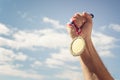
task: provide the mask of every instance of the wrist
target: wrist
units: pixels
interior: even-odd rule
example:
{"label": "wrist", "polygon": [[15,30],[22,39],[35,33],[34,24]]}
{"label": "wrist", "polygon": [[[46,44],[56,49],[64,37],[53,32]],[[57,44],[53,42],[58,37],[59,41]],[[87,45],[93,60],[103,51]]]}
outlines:
{"label": "wrist", "polygon": [[90,43],[92,41],[91,37],[86,37],[83,39],[87,42],[85,43]]}

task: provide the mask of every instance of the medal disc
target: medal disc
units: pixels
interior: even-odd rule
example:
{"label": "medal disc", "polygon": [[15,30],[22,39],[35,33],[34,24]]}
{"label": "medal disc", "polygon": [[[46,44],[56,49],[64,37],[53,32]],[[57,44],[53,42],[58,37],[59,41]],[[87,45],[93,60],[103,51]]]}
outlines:
{"label": "medal disc", "polygon": [[85,42],[83,38],[79,36],[80,37],[75,38],[72,42],[71,45],[70,49],[71,47],[71,52],[73,56],[79,56],[84,50],[85,46]]}

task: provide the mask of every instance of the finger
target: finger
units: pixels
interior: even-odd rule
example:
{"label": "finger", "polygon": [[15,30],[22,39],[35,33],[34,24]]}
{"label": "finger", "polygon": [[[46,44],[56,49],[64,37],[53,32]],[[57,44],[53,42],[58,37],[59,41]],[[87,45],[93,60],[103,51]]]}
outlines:
{"label": "finger", "polygon": [[74,21],[75,21],[79,19],[79,17],[78,16],[74,16],[69,20]]}
{"label": "finger", "polygon": [[74,31],[75,29],[73,25],[74,24],[67,23],[66,27],[67,25],[67,30],[72,31],[70,30]]}
{"label": "finger", "polygon": [[78,12],[73,15],[75,16],[81,16],[81,13]]}
{"label": "finger", "polygon": [[82,16],[81,15],[80,13],[75,13],[72,18],[74,21],[74,19],[78,19]]}
{"label": "finger", "polygon": [[86,19],[87,20],[85,21],[92,22],[92,16],[89,14],[85,12],[83,12],[83,15]]}
{"label": "finger", "polygon": [[85,12],[83,12],[82,15],[88,18],[92,18],[92,17],[89,13]]}
{"label": "finger", "polygon": [[75,28],[68,25],[67,26],[67,30],[73,40],[77,35],[76,34],[76,32]]}
{"label": "finger", "polygon": [[71,19],[71,21],[74,21],[74,24],[78,27],[79,27],[86,22],[86,20],[82,15],[84,14],[78,13],[80,14],[76,13]]}

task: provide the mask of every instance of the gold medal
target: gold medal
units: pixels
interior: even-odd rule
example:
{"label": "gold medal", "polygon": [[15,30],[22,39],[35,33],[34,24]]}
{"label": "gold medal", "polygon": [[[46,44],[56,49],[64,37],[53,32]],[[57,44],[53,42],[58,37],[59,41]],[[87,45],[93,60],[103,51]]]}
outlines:
{"label": "gold medal", "polygon": [[78,55],[82,54],[82,52],[83,52],[85,47],[85,43],[84,39],[80,36],[78,37],[76,37],[72,42],[70,48],[71,52],[73,56],[80,56]]}

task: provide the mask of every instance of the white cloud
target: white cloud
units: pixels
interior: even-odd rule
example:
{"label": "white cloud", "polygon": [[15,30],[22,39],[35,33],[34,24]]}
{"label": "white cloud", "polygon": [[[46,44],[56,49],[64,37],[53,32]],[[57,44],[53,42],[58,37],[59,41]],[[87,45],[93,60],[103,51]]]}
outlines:
{"label": "white cloud", "polygon": [[7,26],[1,23],[0,24],[0,34],[8,34],[10,31],[8,27],[7,29]]}
{"label": "white cloud", "polygon": [[59,67],[65,65],[63,61],[57,60],[51,58],[47,58],[45,62],[46,63],[48,67],[53,68],[61,68]]}
{"label": "white cloud", "polygon": [[60,24],[60,22],[56,20],[46,17],[44,17],[43,20],[44,22],[49,23],[52,25],[53,25],[54,28],[63,29],[65,29],[65,26]]}
{"label": "white cloud", "polygon": [[28,56],[20,52],[21,53],[18,53],[15,57],[15,59],[21,61],[25,61],[28,57]]}
{"label": "white cloud", "polygon": [[[15,32],[13,31],[11,38],[12,39],[1,37],[0,38],[0,46],[8,46],[12,48],[18,49],[22,48],[26,48],[29,49],[34,48],[34,46],[40,47],[55,48],[62,47],[66,47],[66,43],[68,45],[70,40],[69,36],[65,33],[60,33],[55,30],[50,28],[51,29],[47,28],[49,29],[35,30],[28,31],[30,30],[25,30],[23,31],[19,30]],[[49,23],[50,22],[53,26],[54,25],[59,28],[65,28],[65,26],[61,25],[60,25],[58,21],[47,18],[44,18],[46,23],[47,19]],[[11,28],[11,30],[9,29],[11,32],[12,30]],[[63,30],[59,29],[60,30],[62,31]]]}
{"label": "white cloud", "polygon": [[0,48],[0,61],[1,63],[8,62],[12,61],[15,56],[15,53],[14,55],[13,51],[2,48]]}
{"label": "white cloud", "polygon": [[42,62],[36,60],[36,62],[35,60],[33,64],[31,64],[31,67],[36,68],[40,68],[38,67],[42,66]]}
{"label": "white cloud", "polygon": [[93,42],[95,45],[96,49],[97,49],[99,54],[104,57],[116,57],[114,56],[116,55],[112,54],[111,49],[114,48],[116,39],[114,37],[110,36],[104,34],[99,32],[93,31],[93,37],[92,35]]}
{"label": "white cloud", "polygon": [[83,80],[83,77],[82,72],[73,71],[71,70],[66,70],[62,72],[55,75],[55,77],[66,80]]}
{"label": "white cloud", "polygon": [[100,55],[103,57],[114,57],[116,56],[112,53],[111,52],[108,48],[108,50],[100,49],[102,50],[98,50]]}
{"label": "white cloud", "polygon": [[110,29],[117,32],[120,32],[120,24],[108,24],[110,25],[101,26],[100,29],[104,31],[107,31],[105,30]]}
{"label": "white cloud", "polygon": [[[48,29],[34,30],[30,30],[32,31],[26,30],[23,31],[19,30],[13,33],[11,37],[14,39],[3,38],[5,37],[0,37],[0,46],[9,46],[9,47],[17,49],[24,48],[30,49],[36,47],[34,46],[40,47],[55,48],[59,48],[68,47],[71,40],[70,39],[69,35],[65,33],[61,33],[57,32],[56,31],[55,29],[47,28]],[[103,46],[104,46],[104,51],[108,53],[108,51],[105,51],[106,50],[110,50],[111,47],[113,48],[114,42],[114,38],[110,36],[103,34],[99,32],[93,32],[93,41],[98,48],[103,51]],[[60,29],[58,30],[62,30],[59,28],[63,28],[59,26],[61,26],[61,24],[59,23],[60,22],[55,20],[45,17],[43,19],[44,22],[52,23],[50,24],[54,25]],[[110,51],[109,54],[111,54]],[[10,30],[9,28],[8,30]],[[109,46],[110,44],[111,46]],[[102,49],[100,49],[101,47]],[[102,53],[101,55],[103,55]],[[11,30],[12,32],[12,29]]]}
{"label": "white cloud", "polygon": [[15,67],[11,65],[6,64],[8,65],[1,65],[0,68],[0,74],[5,75],[18,77],[25,78],[33,79],[38,80],[42,80],[44,77],[41,75],[37,73],[35,73],[24,71],[17,69],[13,68]]}
{"label": "white cloud", "polygon": [[3,48],[0,48],[0,63],[4,64],[5,63],[11,62],[16,60],[21,61],[25,61],[27,59],[27,55],[26,55],[22,53],[21,52],[16,54],[11,50]]}
{"label": "white cloud", "polygon": [[115,40],[115,38],[111,36],[109,36],[99,32],[93,31],[93,37],[92,35],[93,41],[96,45],[107,45],[111,43],[113,44]]}
{"label": "white cloud", "polygon": [[[37,73],[29,72],[26,71],[28,70],[24,70],[24,71],[17,68],[23,67],[23,64],[18,64],[20,63],[13,64],[14,62],[19,61],[24,61],[29,58],[28,57],[28,56],[20,52],[19,53],[15,53],[11,50],[3,48],[0,48],[0,74],[2,75],[15,76],[13,77],[27,78],[39,80],[43,79],[43,76]],[[39,65],[41,64],[39,62],[35,62],[36,65],[40,64]]]}
{"label": "white cloud", "polygon": [[[14,39],[9,39],[2,37],[0,37],[0,46],[8,46],[12,48],[18,49],[25,48],[29,49],[34,48],[34,46],[40,47],[55,48],[59,48],[60,50],[60,52],[56,53],[52,53],[50,57],[49,57],[45,60],[45,64],[46,64],[50,67],[55,67],[53,68],[65,65],[65,62],[71,62],[69,61],[76,62],[77,60],[79,59],[77,59],[70,54],[70,51],[68,47],[69,47],[71,39],[70,41],[70,39],[69,35],[65,33],[60,33],[55,31],[57,30],[46,28],[48,29],[36,30],[30,30],[32,31],[26,30],[23,31],[19,30],[13,33],[11,37]],[[104,34],[99,32],[93,32],[93,41],[97,50],[98,50],[98,52],[101,56],[108,57],[113,57],[115,56],[111,53],[110,49],[115,47],[114,46],[115,38]],[[59,29],[60,30],[61,30],[60,27],[61,26],[58,21],[51,19],[50,19],[46,17],[46,18],[42,19],[45,21],[43,22],[48,22],[52,24],[57,26]],[[16,56],[14,53],[14,57],[15,55],[14,59],[23,61],[27,59],[27,56],[20,53]],[[70,65],[65,66],[72,69],[78,69],[78,67],[73,66],[72,64],[72,66]],[[8,60],[13,59],[7,57]],[[31,66],[37,65],[37,63],[33,63],[35,64]]]}
{"label": "white cloud", "polygon": [[67,34],[63,33],[59,33],[51,29],[43,29],[45,30],[41,30],[25,31],[19,31],[13,34],[13,36],[11,36],[15,39],[11,40],[6,38],[0,37],[0,46],[10,46],[12,48],[18,49],[23,48],[25,48],[30,49],[35,47],[33,46],[38,46],[38,47],[40,46],[50,48],[65,47],[66,47],[66,44],[69,44],[69,38]]}
{"label": "white cloud", "polygon": [[68,48],[64,48],[59,51],[61,52],[51,54],[51,58],[63,61],[67,62],[65,61],[70,61],[74,62],[78,60],[76,58],[78,57],[74,57],[70,54],[70,50]]}
{"label": "white cloud", "polygon": [[63,66],[70,69],[78,69],[78,66],[70,65],[69,65],[65,62],[75,62],[79,61],[78,57],[73,57],[70,53],[69,49],[67,48],[63,48],[65,49],[61,49],[60,52],[56,53],[52,53],[50,57],[46,59],[45,63],[48,67],[55,68],[61,68],[59,67]]}
{"label": "white cloud", "polygon": [[109,27],[110,28],[114,30],[115,31],[120,32],[120,25],[116,24],[110,24]]}
{"label": "white cloud", "polygon": [[8,46],[11,45],[9,44],[13,42],[13,41],[3,37],[0,37],[0,46],[4,46],[4,45]]}

